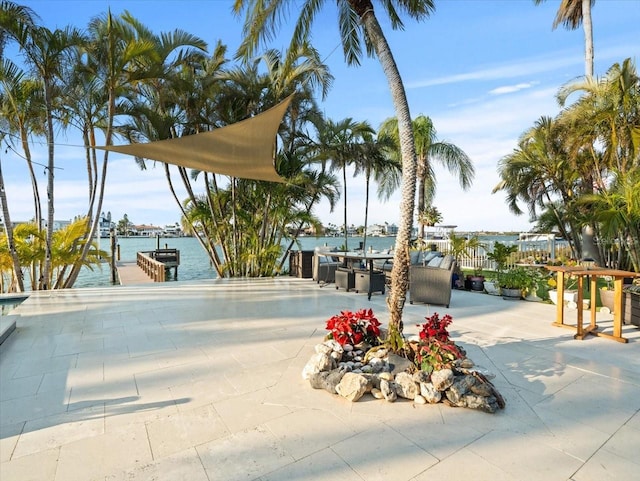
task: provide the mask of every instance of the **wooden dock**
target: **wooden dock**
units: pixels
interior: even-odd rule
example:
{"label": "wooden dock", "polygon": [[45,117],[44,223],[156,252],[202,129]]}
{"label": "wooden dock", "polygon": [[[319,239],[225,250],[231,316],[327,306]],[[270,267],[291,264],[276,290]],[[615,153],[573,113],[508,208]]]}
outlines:
{"label": "wooden dock", "polygon": [[170,269],[174,269],[174,279],[177,279],[178,268],[180,263],[180,251],[176,249],[157,249],[154,251],[149,251],[137,252],[136,261],[125,262],[119,261],[116,264],[117,275],[120,285],[129,285],[150,283],[157,282],[164,282],[166,278],[166,271]]}
{"label": "wooden dock", "polygon": [[130,285],[152,283],[154,282],[135,261],[125,262],[118,261],[116,264],[118,274],[118,278],[120,285]]}

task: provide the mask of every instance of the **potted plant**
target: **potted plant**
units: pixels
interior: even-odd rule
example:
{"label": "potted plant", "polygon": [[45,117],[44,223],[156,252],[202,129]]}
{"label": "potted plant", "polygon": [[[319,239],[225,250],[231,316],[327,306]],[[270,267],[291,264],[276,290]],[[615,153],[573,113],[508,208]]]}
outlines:
{"label": "potted plant", "polygon": [[486,292],[493,295],[500,295],[500,283],[498,280],[498,276],[505,271],[508,259],[509,259],[510,255],[516,251],[518,247],[515,245],[508,246],[499,242],[495,242],[491,251],[487,253],[487,258],[495,263],[496,273],[496,278],[485,280],[483,285]]}
{"label": "potted plant", "polygon": [[537,283],[537,275],[533,270],[522,267],[514,267],[502,272],[498,274],[498,279],[504,299],[512,300],[519,299],[526,296],[527,292],[535,287]]}
{"label": "potted plant", "polygon": [[[483,245],[480,242],[478,237],[474,235],[470,239],[463,236],[458,236],[453,233],[452,232],[449,238],[450,243],[449,245],[450,253],[454,258],[458,266],[461,266],[461,258],[467,258],[475,264],[475,250]],[[474,269],[474,274],[466,276],[465,284],[465,288],[469,290],[475,290],[482,291],[484,278],[480,273],[481,269],[476,265]]]}

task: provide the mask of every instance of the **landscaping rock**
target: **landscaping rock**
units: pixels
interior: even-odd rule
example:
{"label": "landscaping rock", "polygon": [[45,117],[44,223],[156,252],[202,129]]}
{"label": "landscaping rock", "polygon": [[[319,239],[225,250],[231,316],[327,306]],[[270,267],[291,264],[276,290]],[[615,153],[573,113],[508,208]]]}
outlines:
{"label": "landscaping rock", "polygon": [[435,371],[431,375],[431,381],[436,390],[443,392],[449,388],[453,384],[454,380],[454,375],[452,369],[444,369]]}
{"label": "landscaping rock", "polygon": [[380,389],[383,395],[384,399],[389,402],[393,402],[397,400],[397,394],[395,388],[395,383],[392,381],[388,381],[385,379],[381,379],[380,385]]}
{"label": "landscaping rock", "polygon": [[442,393],[435,388],[432,383],[420,383],[420,391],[421,395],[425,398],[428,403],[433,404],[439,403],[442,399]]}
{"label": "landscaping rock", "polygon": [[328,371],[334,369],[335,362],[328,354],[322,353],[315,353],[309,360],[303,369],[302,374],[303,379],[308,380],[313,373],[317,373],[323,371]]}
{"label": "landscaping rock", "polygon": [[408,373],[404,372],[400,372],[395,376],[396,392],[399,397],[401,397],[412,400],[420,393],[418,384],[414,381],[412,375]]}
{"label": "landscaping rock", "polygon": [[345,374],[345,372],[339,369],[335,369],[331,371],[325,371],[311,374],[310,379],[309,377],[310,385],[315,389],[323,389],[333,394],[337,393],[336,388],[341,381]]}
{"label": "landscaping rock", "polygon": [[345,398],[353,402],[355,402],[361,398],[365,393],[367,391],[368,383],[367,379],[362,375],[354,373],[346,373],[342,378],[340,382],[336,387],[336,392]]}

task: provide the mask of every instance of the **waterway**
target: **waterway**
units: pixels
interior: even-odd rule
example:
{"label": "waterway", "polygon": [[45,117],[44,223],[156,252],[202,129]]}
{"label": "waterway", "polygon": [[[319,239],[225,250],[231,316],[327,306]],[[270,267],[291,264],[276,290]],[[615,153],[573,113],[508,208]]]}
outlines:
{"label": "waterway", "polygon": [[[147,237],[119,237],[116,242],[119,247],[121,261],[135,261],[137,252],[154,250],[158,247],[163,248],[177,248],[180,252],[180,263],[177,280],[199,280],[216,278],[217,274],[210,264],[208,257],[196,239],[192,237],[165,238]],[[86,269],[80,275],[74,287],[95,287],[111,285],[110,269],[108,264],[104,264],[101,269],[90,270]],[[345,241],[344,237],[301,237],[291,249],[312,250],[317,246],[323,246],[341,248]],[[378,251],[391,248],[395,245],[395,237],[367,237],[366,246]],[[504,236],[483,236],[480,240],[497,240],[501,242],[508,242],[517,240],[517,236],[502,235]],[[363,241],[363,237],[348,237],[348,246],[350,250],[358,248]],[[110,239],[101,239],[101,248],[110,251]],[[288,268],[287,261],[284,268]]]}

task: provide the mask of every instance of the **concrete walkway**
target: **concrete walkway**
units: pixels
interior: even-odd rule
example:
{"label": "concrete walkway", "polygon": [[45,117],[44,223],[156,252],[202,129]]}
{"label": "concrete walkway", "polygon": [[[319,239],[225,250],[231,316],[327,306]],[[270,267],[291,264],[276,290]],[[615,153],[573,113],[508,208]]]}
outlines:
{"label": "concrete walkway", "polygon": [[[198,480],[368,480],[601,480],[638,479],[640,468],[640,329],[624,326],[628,345],[593,336],[583,341],[572,340],[573,331],[550,326],[556,312],[554,306],[523,301],[511,302],[486,295],[454,291],[450,309],[406,304],[404,320],[405,332],[413,333],[429,311],[453,315],[452,335],[476,363],[496,373],[495,384],[507,401],[506,409],[493,415],[471,410],[399,401],[393,404],[368,398],[355,403],[310,388],[300,372],[325,333],[325,320],[341,310],[371,307],[385,325],[388,319],[384,296],[347,293],[300,278],[204,281],[35,293],[16,309],[18,327],[0,347],[0,477],[1,481]],[[611,315],[598,320],[601,326],[610,328]]]}

